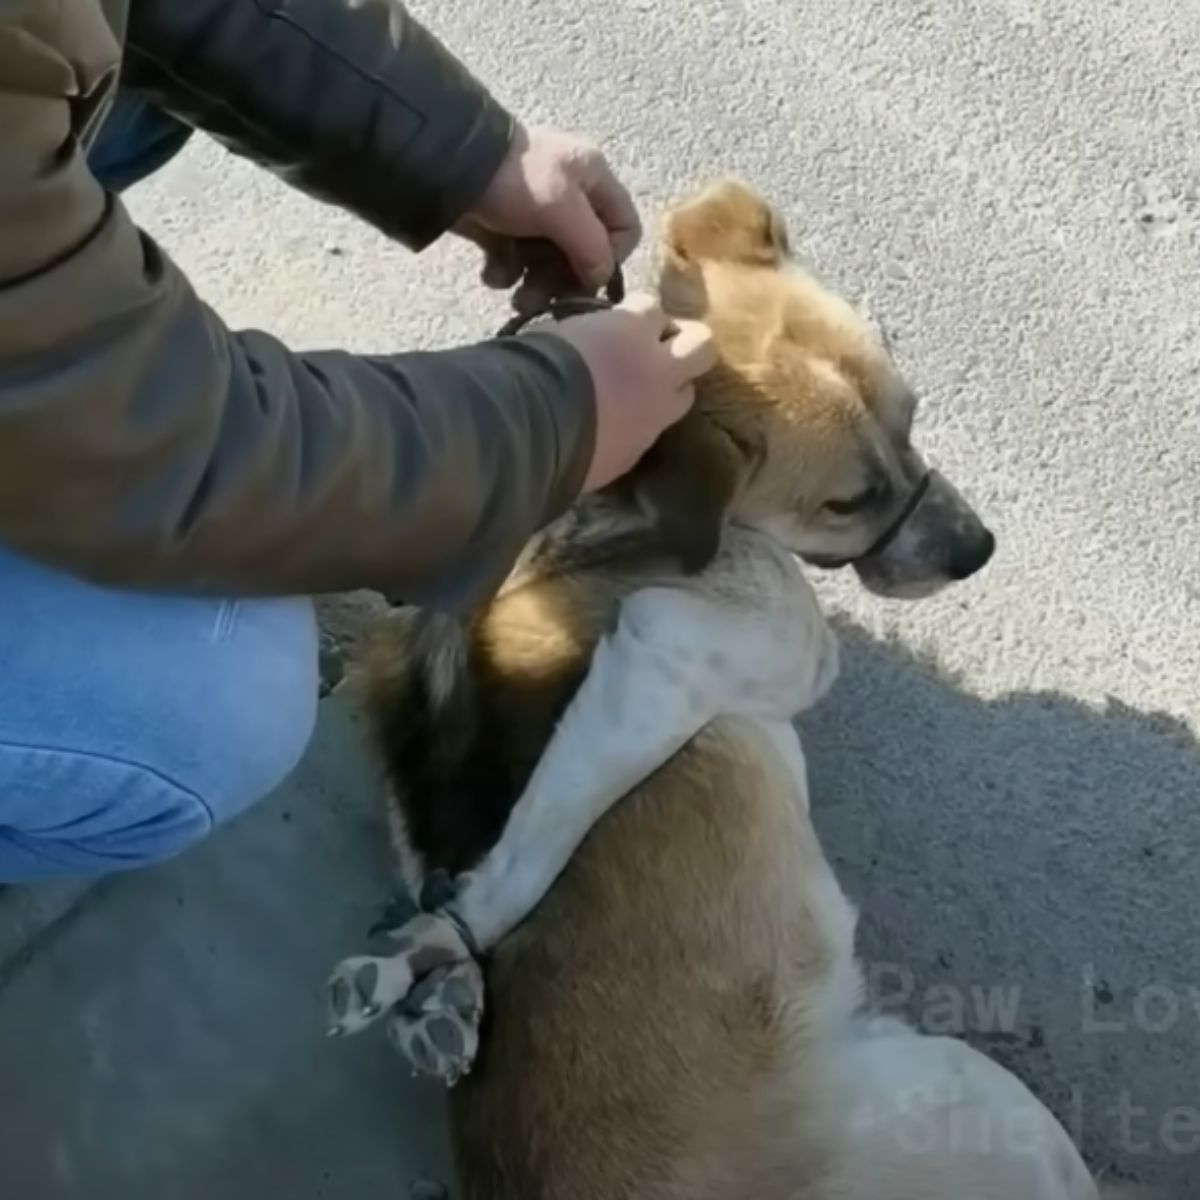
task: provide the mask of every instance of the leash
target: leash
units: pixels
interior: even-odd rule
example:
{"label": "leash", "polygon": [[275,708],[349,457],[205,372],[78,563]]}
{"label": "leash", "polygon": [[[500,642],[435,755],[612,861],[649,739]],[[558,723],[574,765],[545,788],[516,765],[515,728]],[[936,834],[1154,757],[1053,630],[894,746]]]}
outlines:
{"label": "leash", "polygon": [[852,562],[871,557],[881,552],[892,542],[920,504],[929,488],[932,478],[932,471],[926,471],[895,518],[874,542],[865,551],[848,561]]}
{"label": "leash", "polygon": [[555,321],[599,311],[605,311],[621,303],[625,297],[625,285],[622,270],[618,264],[605,287],[605,296],[576,296],[554,298],[542,307],[527,313],[518,313],[503,324],[497,333],[496,337],[507,337],[516,335],[535,321],[550,317]]}

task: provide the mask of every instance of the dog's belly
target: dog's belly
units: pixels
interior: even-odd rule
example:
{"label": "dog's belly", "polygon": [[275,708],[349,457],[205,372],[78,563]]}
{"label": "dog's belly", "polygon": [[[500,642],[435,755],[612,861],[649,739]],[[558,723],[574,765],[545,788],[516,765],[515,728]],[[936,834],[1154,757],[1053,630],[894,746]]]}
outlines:
{"label": "dog's belly", "polygon": [[[808,822],[801,750],[794,733],[727,718],[714,724],[602,820],[534,915],[499,947],[488,970],[489,1024],[476,1070],[451,1093],[455,1145],[467,1197],[575,1197],[791,1195],[798,1148],[793,1056],[798,1022],[842,1009],[854,918],[832,879]],[[821,1154],[812,1146],[800,1158],[818,1166]]]}

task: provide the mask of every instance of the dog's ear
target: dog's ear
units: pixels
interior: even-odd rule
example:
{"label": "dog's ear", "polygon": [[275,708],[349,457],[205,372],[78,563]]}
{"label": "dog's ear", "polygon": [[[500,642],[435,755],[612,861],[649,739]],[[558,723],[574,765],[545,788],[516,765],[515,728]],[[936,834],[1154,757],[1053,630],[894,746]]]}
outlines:
{"label": "dog's ear", "polygon": [[788,232],[783,218],[766,200],[746,184],[733,178],[711,185],[691,200],[679,205],[668,214],[664,231],[668,258],[678,266],[713,261],[734,262],[749,266],[778,267],[790,256]]}
{"label": "dog's ear", "polygon": [[710,417],[694,411],[664,433],[633,471],[630,481],[638,503],[652,517],[669,551],[676,557],[685,573],[697,573],[710,563],[719,549],[724,522],[742,481],[746,463],[736,443]]}

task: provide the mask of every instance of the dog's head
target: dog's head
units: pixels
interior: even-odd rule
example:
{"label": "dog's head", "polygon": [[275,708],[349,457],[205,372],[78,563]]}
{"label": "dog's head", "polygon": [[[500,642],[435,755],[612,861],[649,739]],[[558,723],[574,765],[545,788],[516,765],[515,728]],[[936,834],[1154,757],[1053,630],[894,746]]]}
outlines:
{"label": "dog's head", "polygon": [[726,519],[765,529],[803,559],[819,567],[854,566],[866,587],[881,595],[916,598],[982,569],[994,550],[994,537],[950,482],[928,468],[910,439],[917,403],[876,331],[854,308],[790,264],[786,226],[768,203],[740,182],[725,180],[667,214],[659,288],[666,311],[673,316],[702,318],[713,330],[720,363],[698,386],[696,406],[685,420],[667,432],[634,474],[633,483],[687,569],[700,569],[714,554]]}

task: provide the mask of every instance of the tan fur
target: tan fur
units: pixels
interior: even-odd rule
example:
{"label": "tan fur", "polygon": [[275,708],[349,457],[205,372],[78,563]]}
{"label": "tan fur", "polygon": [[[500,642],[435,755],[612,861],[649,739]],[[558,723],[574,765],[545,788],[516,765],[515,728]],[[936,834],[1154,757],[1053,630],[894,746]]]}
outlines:
{"label": "tan fur", "polygon": [[797,1119],[792,1056],[782,1050],[804,1028],[803,996],[828,971],[830,950],[793,880],[826,868],[804,833],[788,780],[750,725],[731,725],[713,728],[603,821],[533,919],[502,944],[489,973],[492,1019],[479,1068],[452,1095],[456,1149],[469,1181],[477,1164],[505,1163],[507,1180],[470,1185],[467,1195],[613,1197],[632,1194],[633,1180],[661,1177],[664,1196],[773,1196],[770,1180],[799,1160],[805,1172],[820,1172],[820,1143],[796,1146],[806,1123]]}
{"label": "tan fur", "polygon": [[659,1179],[664,1197],[791,1196],[823,1176],[832,1128],[824,1112],[832,1087],[799,1088],[799,1074],[811,1084],[824,1073],[820,1040],[805,1033],[820,1016],[819,994],[834,971],[836,947],[827,937],[826,914],[798,882],[829,872],[787,773],[753,725],[729,721],[712,727],[603,821],[534,917],[500,947],[489,974],[492,1020],[479,1069],[452,1094],[455,1145],[471,1197],[545,1196],[611,1199],[635,1194],[634,1180]]}
{"label": "tan fur", "polygon": [[[665,309],[672,315],[703,318],[712,329],[721,362],[699,387],[696,410],[663,440],[642,469],[653,505],[706,524],[724,515],[749,521],[778,520],[782,538],[801,554],[852,554],[864,550],[887,517],[886,509],[851,520],[824,509],[828,501],[851,498],[878,477],[903,491],[903,478],[916,461],[908,440],[916,402],[876,334],[851,306],[787,262],[787,236],[781,219],[758,195],[739,183],[726,181],[670,213],[665,223],[660,290]],[[677,502],[680,490],[690,491],[687,503]]]}
{"label": "tan fur", "polygon": [[[496,949],[488,970],[488,1022],[478,1066],[451,1093],[452,1128],[463,1200],[834,1200],[845,1108],[822,1028],[852,1002],[857,980],[849,949],[853,919],[822,853],[795,778],[760,727],[728,718],[713,724],[603,819],[532,917]],[[871,543],[888,513],[840,516],[824,506],[860,493],[876,472],[896,482],[911,458],[912,398],[879,342],[849,306],[785,263],[786,235],[779,217],[748,188],[727,182],[673,211],[666,225],[660,290],[669,313],[705,317],[714,331],[721,362],[700,388],[696,410],[640,469],[632,486],[672,548],[700,552],[725,518],[769,525],[797,553],[855,553]],[[533,543],[504,591],[476,620],[469,636],[474,671],[499,692],[521,755],[535,757],[551,734],[554,711],[582,676],[595,641],[613,622],[621,596],[678,570],[630,508],[604,498],[587,502]],[[393,623],[372,652],[374,698],[381,703],[412,654],[408,626]]]}

